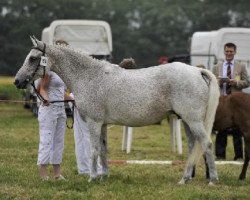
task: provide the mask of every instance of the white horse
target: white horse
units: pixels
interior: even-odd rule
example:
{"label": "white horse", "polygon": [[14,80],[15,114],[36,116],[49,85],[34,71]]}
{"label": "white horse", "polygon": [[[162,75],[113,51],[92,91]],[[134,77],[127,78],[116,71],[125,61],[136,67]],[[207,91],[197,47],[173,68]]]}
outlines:
{"label": "white horse", "polygon": [[[91,158],[90,181],[97,178],[97,159],[99,155],[103,169],[103,175],[108,175],[108,167],[106,155],[107,151],[106,142],[107,124],[114,124],[135,127],[148,125],[156,123],[167,117],[171,113],[175,113],[183,119],[189,143],[189,153],[187,162],[183,177],[179,183],[183,184],[191,178],[193,167],[204,152],[206,154],[210,175],[210,185],[218,179],[212,152],[212,144],[210,135],[214,119],[219,97],[219,91],[217,82],[215,76],[207,70],[197,68],[181,63],[174,63],[135,70],[127,70],[105,61],[100,61],[73,49],[54,45],[47,45],[35,38],[30,37],[34,46],[26,58],[23,65],[16,75],[15,80],[15,85],[19,88],[25,88],[29,83],[42,76],[50,70],[55,71],[63,80],[69,88],[75,95],[75,102],[81,116],[87,123],[90,131],[91,149]],[[47,66],[42,67],[40,61],[43,55],[49,60]]]}

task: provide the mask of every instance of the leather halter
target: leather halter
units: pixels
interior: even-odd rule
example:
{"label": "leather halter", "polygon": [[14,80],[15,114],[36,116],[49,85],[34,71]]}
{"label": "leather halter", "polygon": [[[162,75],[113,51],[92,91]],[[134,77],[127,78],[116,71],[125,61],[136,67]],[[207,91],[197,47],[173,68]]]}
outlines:
{"label": "leather halter", "polygon": [[[46,76],[45,75],[45,66],[40,65],[41,60],[41,56],[35,70],[32,75],[32,78],[35,76],[39,68],[39,67],[43,67],[43,72],[44,72],[42,77]],[[46,45],[44,42],[44,46],[43,50],[42,50],[37,47],[33,47],[30,49],[35,49],[42,52],[42,56],[45,56]]]}

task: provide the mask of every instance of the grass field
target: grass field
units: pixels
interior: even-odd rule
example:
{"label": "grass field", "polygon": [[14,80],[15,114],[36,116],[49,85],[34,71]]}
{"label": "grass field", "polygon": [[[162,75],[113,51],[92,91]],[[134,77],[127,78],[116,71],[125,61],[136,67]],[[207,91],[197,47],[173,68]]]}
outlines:
{"label": "grass field", "polygon": [[14,85],[13,83],[14,81],[14,77],[2,76],[0,76],[0,100],[14,99],[19,100],[22,98],[22,91],[17,89]]}
{"label": "grass field", "polygon": [[[110,176],[107,180],[90,183],[87,182],[87,177],[77,175],[74,150],[73,131],[68,129],[66,135],[64,157],[62,167],[63,174],[67,179],[67,181],[52,181],[42,182],[39,178],[36,163],[37,159],[38,139],[38,124],[37,120],[30,111],[23,108],[21,104],[4,103],[0,103],[0,199],[91,199],[131,199],[135,200],[148,199],[193,199],[250,199],[249,193],[250,189],[250,180],[249,173],[246,181],[239,181],[238,177],[241,170],[241,166],[235,165],[218,165],[219,182],[213,187],[209,187],[205,178],[204,166],[201,161],[197,169],[197,176],[186,185],[182,186],[176,185],[182,175],[184,166],[183,162],[173,165],[128,165],[109,164]],[[184,151],[183,155],[177,155],[171,151],[169,128],[165,120],[162,125],[157,125],[138,128],[134,128],[132,153],[127,154],[121,150],[122,134],[122,127],[118,126],[111,127],[108,131],[108,147],[109,151],[108,156],[109,160],[176,160],[185,161],[187,152],[185,135],[183,134]],[[233,156],[232,149],[232,143],[231,138],[228,142],[228,159],[232,160]],[[17,99],[19,95],[12,95]]]}

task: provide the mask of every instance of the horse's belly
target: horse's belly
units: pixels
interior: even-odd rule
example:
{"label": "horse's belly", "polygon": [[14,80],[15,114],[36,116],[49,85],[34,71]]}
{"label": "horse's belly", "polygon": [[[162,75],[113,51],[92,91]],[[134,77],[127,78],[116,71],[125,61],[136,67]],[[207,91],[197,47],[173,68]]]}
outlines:
{"label": "horse's belly", "polygon": [[133,127],[138,127],[155,124],[160,122],[168,116],[165,114],[158,114],[156,115],[150,115],[142,116],[138,115],[128,116],[127,115],[123,116],[119,115],[120,116],[111,116],[107,118],[106,123],[109,124],[123,125]]}

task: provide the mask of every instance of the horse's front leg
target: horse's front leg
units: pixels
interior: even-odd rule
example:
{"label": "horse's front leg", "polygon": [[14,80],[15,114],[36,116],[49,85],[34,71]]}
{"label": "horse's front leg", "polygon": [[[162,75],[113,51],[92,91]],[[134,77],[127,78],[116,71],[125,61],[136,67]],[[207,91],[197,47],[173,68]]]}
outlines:
{"label": "horse's front leg", "polygon": [[107,153],[107,126],[105,123],[102,127],[101,132],[100,142],[101,146],[100,153],[100,163],[102,168],[101,175],[104,176],[108,176],[108,170]]}
{"label": "horse's front leg", "polygon": [[90,119],[87,119],[87,121],[90,133],[90,175],[89,182],[96,179],[97,177],[97,166],[98,158],[100,155],[101,144],[100,143],[101,133],[102,123],[98,123]]}

